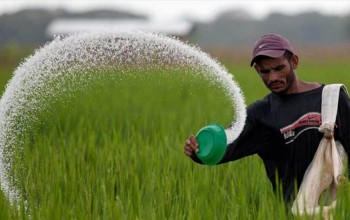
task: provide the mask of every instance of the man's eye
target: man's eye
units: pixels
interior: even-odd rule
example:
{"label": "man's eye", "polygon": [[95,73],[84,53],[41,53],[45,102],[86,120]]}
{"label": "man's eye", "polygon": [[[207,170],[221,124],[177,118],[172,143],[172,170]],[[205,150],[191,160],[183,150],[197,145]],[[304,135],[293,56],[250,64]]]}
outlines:
{"label": "man's eye", "polygon": [[282,70],[282,67],[279,67],[275,68],[276,71],[278,71]]}
{"label": "man's eye", "polygon": [[267,70],[260,70],[260,73],[263,74],[267,74],[271,71]]}
{"label": "man's eye", "polygon": [[286,66],[282,65],[281,66],[277,66],[275,69],[275,71],[280,71]]}

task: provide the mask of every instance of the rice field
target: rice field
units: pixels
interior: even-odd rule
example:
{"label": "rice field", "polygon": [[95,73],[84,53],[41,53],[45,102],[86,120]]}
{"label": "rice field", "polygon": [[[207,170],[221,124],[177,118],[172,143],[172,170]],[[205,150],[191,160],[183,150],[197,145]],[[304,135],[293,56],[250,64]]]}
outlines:
{"label": "rice field", "polygon": [[[19,180],[15,184],[21,190],[23,198],[11,207],[4,194],[0,194],[0,219],[300,219],[292,216],[280,195],[273,193],[261,160],[256,156],[248,157],[231,163],[210,167],[196,164],[183,155],[183,145],[188,136],[195,133],[202,127],[212,122],[217,122],[225,126],[229,125],[234,118],[232,106],[221,89],[211,85],[209,81],[175,73],[170,77],[162,75],[150,78],[139,77],[140,74],[119,76],[117,81],[105,81],[101,84],[94,84],[68,98],[55,103],[53,111],[46,112],[42,117],[42,122],[24,137],[24,141],[18,147],[17,158],[12,173]],[[350,88],[349,63],[330,62],[317,64],[305,62],[297,69],[301,79],[325,83],[342,82]],[[227,66],[244,92],[248,104],[268,93],[255,71],[245,63]],[[344,188],[341,192],[334,219],[349,219],[350,191]],[[11,75],[9,71],[1,73],[1,90]]]}

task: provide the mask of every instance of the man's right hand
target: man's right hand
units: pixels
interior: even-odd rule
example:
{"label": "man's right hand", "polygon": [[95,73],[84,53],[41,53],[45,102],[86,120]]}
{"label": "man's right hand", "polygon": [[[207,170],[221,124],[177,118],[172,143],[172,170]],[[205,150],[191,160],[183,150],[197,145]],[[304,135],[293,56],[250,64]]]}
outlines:
{"label": "man's right hand", "polygon": [[199,152],[199,148],[198,147],[199,145],[197,140],[195,136],[193,135],[191,135],[186,141],[184,147],[184,154],[189,157],[196,155],[194,154]]}

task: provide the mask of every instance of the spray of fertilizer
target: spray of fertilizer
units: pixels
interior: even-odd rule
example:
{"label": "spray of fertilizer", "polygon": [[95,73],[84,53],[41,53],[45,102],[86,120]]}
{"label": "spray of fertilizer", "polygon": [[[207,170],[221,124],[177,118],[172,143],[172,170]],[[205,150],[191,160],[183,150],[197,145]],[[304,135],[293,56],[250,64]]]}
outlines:
{"label": "spray of fertilizer", "polygon": [[[135,68],[145,68],[145,64],[154,68],[161,68],[169,64],[173,68],[190,69],[192,73],[198,74],[210,79],[214,83],[222,87],[229,98],[235,110],[235,120],[226,131],[228,144],[233,142],[243,129],[246,116],[244,99],[239,87],[225,68],[198,48],[185,44],[176,39],[159,34],[139,32],[111,32],[100,33],[84,33],[72,35],[63,39],[57,38],[37,51],[17,68],[0,101],[0,168],[1,188],[11,203],[21,197],[20,191],[12,182],[17,180],[10,175],[11,165],[15,159],[13,151],[19,136],[31,128],[31,124],[38,120],[33,112],[41,111],[48,107],[48,98],[57,97],[66,93],[68,89],[83,89],[81,85],[77,88],[73,85],[67,87],[67,83],[74,84],[75,80],[85,81],[97,80],[103,76],[103,70],[112,69],[121,69],[125,72],[128,66]],[[96,74],[96,69],[100,70],[101,74]]]}

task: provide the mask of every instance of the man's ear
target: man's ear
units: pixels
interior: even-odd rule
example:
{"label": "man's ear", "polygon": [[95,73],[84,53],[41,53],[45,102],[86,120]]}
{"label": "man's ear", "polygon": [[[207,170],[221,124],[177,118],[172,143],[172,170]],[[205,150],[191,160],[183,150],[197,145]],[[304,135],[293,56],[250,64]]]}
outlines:
{"label": "man's ear", "polygon": [[293,54],[290,61],[291,65],[291,66],[293,69],[297,69],[299,61],[299,59],[297,55]]}

